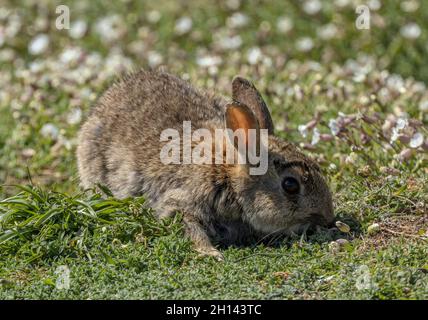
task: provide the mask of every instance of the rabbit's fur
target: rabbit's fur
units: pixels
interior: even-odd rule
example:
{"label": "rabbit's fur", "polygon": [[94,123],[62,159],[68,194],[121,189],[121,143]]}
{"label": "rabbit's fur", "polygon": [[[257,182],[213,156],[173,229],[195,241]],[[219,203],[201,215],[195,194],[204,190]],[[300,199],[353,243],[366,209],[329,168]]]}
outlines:
{"label": "rabbit's fur", "polygon": [[[164,72],[156,71],[140,71],[125,77],[108,89],[99,99],[81,130],[77,152],[78,165],[82,188],[90,188],[98,184],[105,185],[119,198],[144,194],[149,204],[160,218],[173,215],[177,212],[182,212],[186,232],[200,252],[221,258],[221,254],[211,244],[212,240],[231,243],[257,235],[264,235],[276,232],[291,233],[309,224],[327,224],[333,220],[333,211],[330,191],[316,163],[299,152],[295,146],[273,135],[273,126],[270,114],[261,96],[253,85],[245,79],[237,77],[232,82],[233,101],[229,102],[223,97],[199,91],[183,80]],[[163,144],[160,140],[161,132],[168,127],[182,132],[183,121],[191,121],[192,129],[206,128],[213,132],[216,128],[223,128],[234,115],[234,110],[255,126],[269,130],[268,146],[269,166],[265,175],[250,175],[248,164],[181,164],[163,164],[160,160],[160,151]],[[282,180],[290,175],[299,181],[300,189],[297,195],[288,195],[282,188]],[[242,117],[233,123],[239,127]]]}

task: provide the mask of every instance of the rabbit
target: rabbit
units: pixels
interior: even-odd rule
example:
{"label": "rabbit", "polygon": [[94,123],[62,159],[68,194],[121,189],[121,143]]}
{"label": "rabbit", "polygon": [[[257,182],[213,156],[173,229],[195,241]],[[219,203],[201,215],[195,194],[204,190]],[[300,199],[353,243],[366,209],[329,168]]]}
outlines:
{"label": "rabbit", "polygon": [[[298,150],[294,145],[274,135],[274,127],[270,113],[261,95],[251,82],[239,76],[234,77],[232,84],[232,99],[194,89],[188,82],[163,71],[141,71],[124,76],[103,93],[91,110],[79,133],[77,152],[78,169],[82,188],[92,188],[99,184],[108,187],[116,197],[121,198],[143,195],[159,219],[181,213],[185,232],[198,252],[222,260],[224,255],[212,244],[226,243],[230,244],[254,237],[261,237],[276,233],[289,234],[300,231],[310,225],[327,225],[333,222],[334,217],[331,192],[317,164]],[[221,129],[260,128],[268,131],[268,164],[266,173],[261,175],[249,175],[250,164],[163,164],[160,158],[161,147],[160,136],[164,129],[171,128],[181,131],[184,121],[191,121],[192,129],[205,128],[209,130]]]}

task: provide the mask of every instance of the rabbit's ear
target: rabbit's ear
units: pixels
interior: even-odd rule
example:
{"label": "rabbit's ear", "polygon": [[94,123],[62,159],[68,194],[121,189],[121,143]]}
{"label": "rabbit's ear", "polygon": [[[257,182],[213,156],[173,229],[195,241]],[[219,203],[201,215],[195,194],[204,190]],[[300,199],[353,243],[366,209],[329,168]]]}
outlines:
{"label": "rabbit's ear", "polygon": [[[239,129],[243,129],[244,131],[245,144],[248,145],[253,143],[257,143],[260,135],[259,124],[253,112],[245,105],[241,103],[234,102],[227,105],[225,114],[226,128],[230,129],[234,132]],[[249,129],[256,129],[256,136],[250,134]],[[256,141],[252,141],[255,137]]]}
{"label": "rabbit's ear", "polygon": [[271,116],[268,108],[263,99],[261,95],[255,87],[251,82],[239,76],[235,76],[232,82],[232,99],[243,104],[249,107],[254,114],[258,121],[261,129],[267,129],[269,134],[273,134],[274,128]]}

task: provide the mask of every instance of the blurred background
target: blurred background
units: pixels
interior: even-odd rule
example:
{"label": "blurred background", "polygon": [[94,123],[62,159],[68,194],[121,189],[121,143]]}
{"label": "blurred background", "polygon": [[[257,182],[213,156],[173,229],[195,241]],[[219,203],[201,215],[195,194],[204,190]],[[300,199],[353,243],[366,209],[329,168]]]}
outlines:
{"label": "blurred background", "polygon": [[[250,78],[262,92],[272,110],[279,131],[286,137],[299,141],[321,157],[320,162],[341,164],[350,151],[343,149],[344,155],[333,158],[332,145],[315,147],[314,138],[307,134],[305,124],[325,113],[331,117],[360,110],[382,112],[384,121],[389,113],[396,117],[404,114],[426,123],[427,97],[425,86],[428,76],[427,52],[428,48],[428,2],[419,0],[393,1],[368,0],[246,1],[237,0],[215,1],[130,1],[61,1],[39,0],[16,1],[0,0],[0,184],[26,183],[31,179],[41,185],[54,186],[62,190],[72,190],[76,188],[75,157],[76,133],[95,98],[122,73],[140,68],[164,68],[199,86],[230,96],[230,81],[236,73]],[[358,15],[355,8],[364,4],[370,13],[369,29],[359,30],[356,26]],[[69,13],[69,25],[63,20],[64,6]],[[326,119],[320,131],[333,129]],[[336,154],[341,149],[336,145]]]}

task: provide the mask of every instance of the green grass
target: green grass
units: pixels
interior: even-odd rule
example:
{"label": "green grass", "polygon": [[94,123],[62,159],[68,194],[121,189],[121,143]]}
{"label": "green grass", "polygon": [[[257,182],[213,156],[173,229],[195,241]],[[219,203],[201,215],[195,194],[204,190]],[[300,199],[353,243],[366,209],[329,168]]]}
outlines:
{"label": "green grass", "polygon": [[[241,298],[377,298],[385,299],[406,298],[426,298],[428,264],[426,260],[428,249],[424,243],[395,240],[392,245],[374,250],[375,243],[366,238],[353,240],[340,251],[332,251],[327,242],[340,235],[315,234],[305,239],[287,239],[273,247],[260,244],[244,248],[231,247],[224,251],[225,262],[220,263],[213,259],[198,257],[192,250],[189,242],[183,237],[180,220],[156,222],[151,213],[142,207],[143,199],[125,200],[121,201],[110,198],[102,199],[97,195],[90,196],[81,194],[73,197],[30,187],[19,187],[23,190],[15,196],[0,203],[2,232],[0,239],[2,288],[0,298],[77,298],[81,299],[144,298],[236,298],[236,293]],[[55,287],[57,267],[66,265],[71,271],[70,290],[60,290]],[[368,286],[356,291],[357,278]],[[369,278],[362,278],[361,271],[367,268],[370,273]]]}
{"label": "green grass", "polygon": [[[90,26],[82,38],[72,39],[66,30],[55,30],[53,20],[55,3],[40,1],[32,9],[24,2],[6,1],[3,5],[21,18],[21,30],[0,47],[0,248],[0,299],[122,299],[173,298],[354,299],[428,299],[428,160],[426,147],[411,148],[407,139],[417,132],[428,138],[428,111],[421,106],[428,100],[428,65],[423,61],[427,55],[428,25],[426,2],[420,0],[417,11],[405,12],[398,1],[383,2],[380,9],[372,11],[372,29],[363,31],[355,29],[355,8],[351,5],[340,8],[332,1],[322,1],[322,9],[315,15],[306,14],[299,1],[249,1],[232,10],[227,2],[200,1],[183,6],[174,1],[152,2],[70,1],[71,21],[84,20]],[[120,200],[79,189],[75,157],[76,137],[81,121],[70,121],[70,113],[77,108],[86,116],[96,97],[124,70],[150,67],[150,55],[154,52],[163,57],[163,66],[198,86],[230,97],[231,78],[238,73],[253,80],[272,111],[277,134],[299,145],[320,164],[332,187],[336,216],[351,227],[350,233],[331,230],[242,247],[221,248],[226,260],[220,263],[211,258],[199,257],[183,234],[180,218],[158,222],[142,198]],[[352,120],[335,138],[312,145],[313,129],[303,138],[297,128],[316,118],[320,134],[331,134],[330,121],[338,118]],[[119,16],[123,34],[109,43],[94,31],[98,19],[115,14]],[[49,48],[38,57],[27,53],[28,42],[41,32],[50,36]],[[391,128],[385,128],[385,120],[406,115],[410,124],[403,130],[401,139],[391,141]],[[236,49],[225,49],[218,45],[218,35],[241,36],[242,44]],[[411,22],[417,23],[422,32],[416,40],[401,36],[400,27]],[[193,24],[188,33],[179,36],[174,30],[176,20],[184,16],[192,17]],[[70,269],[70,289],[57,289],[58,271],[63,265]],[[61,58],[64,48],[82,49],[81,60],[66,62]],[[322,39],[317,32],[329,23],[335,24],[340,32],[330,39]],[[277,22],[283,15],[292,20],[293,27],[286,35],[277,30]],[[217,56],[222,60],[210,68],[198,65],[198,57]],[[296,42],[303,37],[312,37],[313,49],[307,52],[299,51]],[[238,11],[248,17],[246,26],[234,27],[230,17]],[[263,57],[252,65],[247,58],[250,48],[260,48]],[[41,133],[50,123],[59,131],[52,136]],[[148,18],[153,9],[160,13],[159,22]],[[374,234],[367,231],[376,222],[381,229]],[[0,26],[10,24],[10,18],[0,18]],[[347,239],[347,243],[338,246],[337,239]],[[358,72],[365,70],[363,79],[358,79]]]}

